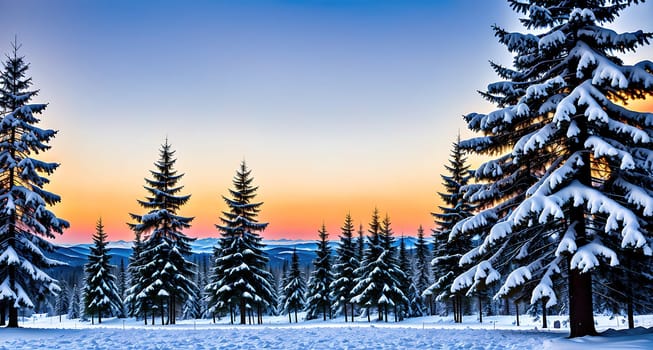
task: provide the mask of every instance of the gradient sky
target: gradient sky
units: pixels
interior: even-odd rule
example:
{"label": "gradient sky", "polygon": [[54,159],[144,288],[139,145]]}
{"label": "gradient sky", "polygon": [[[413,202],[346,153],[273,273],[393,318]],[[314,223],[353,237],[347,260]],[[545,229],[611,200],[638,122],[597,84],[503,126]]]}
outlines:
{"label": "gradient sky", "polygon": [[[375,206],[391,217],[396,234],[414,235],[419,224],[430,230],[441,184],[439,176],[458,131],[468,137],[461,115],[493,109],[475,92],[496,79],[487,62],[491,59],[509,65],[511,57],[495,40],[490,27],[494,22],[512,30],[521,30],[517,18],[503,1],[456,0],[440,1],[359,0],[301,1],[136,1],[0,0],[0,52],[8,52],[15,33],[23,44],[21,52],[31,64],[30,74],[41,93],[35,101],[50,103],[41,125],[60,130],[51,150],[40,158],[62,163],[47,189],[62,195],[63,202],[53,209],[72,226],[57,242],[90,242],[96,219],[102,216],[111,240],[134,238],[126,225],[129,212],[145,213],[135,202],[146,194],[142,187],[166,135],[177,152],[177,169],[187,175],[181,180],[192,199],[180,214],[196,217],[189,237],[217,236],[214,226],[224,205],[222,199],[241,160],[246,159],[260,188],[259,199],[265,202],[260,219],[271,222],[263,237],[314,239],[323,221],[334,239],[348,210],[358,224],[366,225]],[[653,31],[653,4],[647,3],[627,11],[613,29]],[[627,62],[653,58],[653,49],[649,47],[625,58]],[[636,108],[653,110],[653,104],[637,103]]]}

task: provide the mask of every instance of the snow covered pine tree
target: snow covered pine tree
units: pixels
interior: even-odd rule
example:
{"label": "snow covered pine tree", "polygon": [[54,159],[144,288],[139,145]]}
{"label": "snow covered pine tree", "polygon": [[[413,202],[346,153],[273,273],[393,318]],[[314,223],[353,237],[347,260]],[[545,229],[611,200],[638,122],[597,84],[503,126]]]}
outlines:
{"label": "snow covered pine tree", "polygon": [[[641,225],[653,216],[651,176],[653,166],[653,114],[633,111],[623,106],[628,99],[651,96],[653,89],[653,63],[646,61],[628,66],[615,55],[648,43],[652,35],[645,32],[619,33],[604,27],[636,0],[587,0],[581,1],[509,0],[510,7],[526,16],[521,21],[526,28],[537,30],[538,34],[510,33],[498,27],[494,28],[496,37],[515,55],[512,69],[493,63],[493,68],[504,81],[490,84],[484,96],[500,108],[488,114],[470,114],[464,117],[470,129],[485,135],[461,142],[461,148],[483,155],[501,155],[479,166],[475,174],[478,185],[470,186],[470,197],[481,200],[483,207],[476,215],[457,224],[449,236],[480,234],[482,243],[462,257],[461,262],[474,265],[454,281],[453,291],[472,288],[479,283],[489,284],[502,279],[495,267],[526,253],[533,258],[529,264],[511,268],[497,296],[505,295],[528,280],[538,279],[531,293],[531,304],[545,299],[548,306],[556,304],[558,298],[551,279],[558,276],[564,263],[568,266],[570,337],[595,334],[592,295],[592,271],[603,259],[613,266],[619,264],[618,254],[603,243],[611,237],[619,237],[621,248],[652,254],[647,240],[651,238]],[[515,183],[527,177],[532,179],[527,190],[513,191]],[[529,244],[534,241],[551,242],[538,250],[529,250]]]}
{"label": "snow covered pine tree", "polygon": [[98,318],[98,323],[102,323],[102,316],[103,312],[108,312],[108,314],[117,315],[121,312],[122,306],[122,301],[115,283],[116,279],[111,273],[112,267],[110,263],[111,256],[107,247],[107,236],[101,218],[97,220],[96,228],[96,232],[93,237],[93,245],[90,249],[87,263],[84,268],[86,277],[83,293],[84,307],[84,312],[91,317],[92,323],[94,323],[94,315],[97,314]]}
{"label": "snow covered pine tree", "polygon": [[439,302],[446,302],[451,300],[455,323],[461,323],[463,316],[463,299],[462,292],[451,292],[451,286],[454,278],[465,270],[459,264],[460,257],[472,247],[471,235],[459,235],[449,240],[450,232],[458,222],[472,215],[473,207],[465,197],[462,190],[470,181],[469,166],[463,151],[460,147],[460,137],[458,134],[457,141],[453,143],[449,161],[445,168],[448,173],[440,175],[443,181],[445,192],[438,193],[444,204],[437,207],[439,211],[431,214],[435,219],[436,227],[433,231],[433,259],[431,263],[434,279],[434,283],[427,288],[422,294],[431,301],[430,307],[433,314],[437,311],[435,305]]}
{"label": "snow covered pine tree", "polygon": [[330,287],[331,291],[331,297],[333,301],[333,308],[336,314],[344,313],[346,323],[348,320],[348,316],[347,306],[350,305],[352,323],[354,318],[354,308],[350,301],[352,297],[352,291],[355,284],[355,275],[354,271],[359,267],[359,262],[356,257],[356,248],[353,239],[354,227],[351,215],[348,213],[345,218],[344,224],[341,228],[340,242],[336,249],[337,255],[337,259],[334,265],[334,273],[333,280]]}
{"label": "snow covered pine tree", "polygon": [[327,315],[331,319],[331,310],[332,306],[331,291],[330,287],[333,280],[331,269],[331,264],[330,260],[331,250],[328,244],[328,235],[324,223],[318,232],[319,238],[317,242],[317,247],[315,252],[316,256],[313,262],[314,270],[310,276],[307,289],[306,302],[307,320],[316,319],[320,311],[323,315],[323,320],[327,320]]}
{"label": "snow covered pine tree", "polygon": [[45,207],[60,202],[60,196],[42,189],[50,181],[44,176],[51,175],[60,164],[41,161],[31,157],[36,154],[47,151],[51,146],[46,145],[58,132],[39,128],[35,125],[39,122],[35,115],[43,112],[47,104],[29,104],[30,100],[38,94],[38,90],[29,90],[33,80],[25,76],[29,66],[18,53],[20,46],[15,40],[12,44],[13,51],[4,64],[0,79],[0,170],[0,324],[4,324],[5,316],[4,311],[7,307],[9,311],[8,327],[18,327],[18,309],[22,307],[34,308],[34,300],[46,297],[49,294],[56,294],[60,289],[56,281],[42,270],[63,264],[46,257],[42,252],[52,250],[52,243],[45,239],[55,239],[55,232],[60,234],[70,225],[66,221],[58,218]]}
{"label": "snow covered pine tree", "polygon": [[152,179],[145,179],[147,186],[144,187],[150,196],[138,201],[142,207],[150,211],[145,215],[129,214],[136,223],[128,224],[135,233],[137,240],[144,236],[138,257],[132,263],[132,285],[128,293],[128,300],[135,303],[145,315],[148,304],[153,308],[152,314],[154,318],[154,308],[158,307],[162,324],[166,323],[164,307],[167,303],[167,324],[176,324],[177,301],[181,306],[186,298],[192,297],[194,288],[194,264],[185,259],[191,254],[190,242],[195,239],[187,237],[181,230],[189,228],[193,218],[180,216],[175,213],[189,200],[190,195],[178,195],[184,186],[176,186],[183,174],[178,174],[174,167],[176,159],[167,138],[160,151],[160,159],[155,164],[157,171],[151,171]]}
{"label": "snow covered pine tree", "polygon": [[243,161],[233,180],[234,189],[229,190],[231,198],[222,196],[229,208],[220,219],[222,224],[216,225],[222,236],[216,249],[213,272],[210,283],[206,286],[206,290],[209,295],[209,306],[211,311],[229,309],[233,323],[235,307],[239,308],[240,314],[240,323],[245,325],[247,318],[247,313],[256,310],[258,314],[258,324],[262,323],[262,311],[275,304],[274,288],[270,283],[272,277],[266,269],[268,258],[263,250],[264,246],[258,233],[263,231],[267,227],[268,223],[258,223],[257,216],[263,203],[257,202],[252,202],[256,195],[257,187],[252,186],[251,172]]}
{"label": "snow covered pine tree", "polygon": [[305,298],[306,284],[303,277],[302,277],[299,265],[299,259],[295,248],[293,251],[290,270],[282,288],[282,305],[283,312],[288,314],[289,318],[289,322],[292,322],[291,316],[291,312],[294,312],[295,320],[296,324],[298,320],[297,314],[298,310],[303,310],[305,306]]}

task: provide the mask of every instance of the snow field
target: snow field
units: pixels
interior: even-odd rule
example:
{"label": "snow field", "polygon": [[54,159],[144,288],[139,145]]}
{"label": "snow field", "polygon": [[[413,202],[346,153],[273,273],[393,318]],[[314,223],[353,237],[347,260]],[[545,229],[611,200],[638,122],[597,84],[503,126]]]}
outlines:
{"label": "snow field", "polygon": [[[653,349],[653,329],[642,328],[653,326],[653,315],[639,316],[635,320],[638,328],[626,331],[622,320],[597,315],[597,329],[601,331],[619,326],[619,331],[607,330],[603,336],[567,339],[568,328],[539,330],[540,322],[526,315],[521,315],[522,327],[514,326],[514,316],[487,316],[481,325],[474,316],[465,316],[463,324],[454,324],[450,318],[430,317],[411,318],[399,323],[372,322],[367,324],[366,319],[359,318],[353,323],[344,323],[342,317],[324,322],[320,320],[302,321],[291,324],[287,323],[287,316],[265,317],[263,325],[230,325],[224,318],[214,325],[210,320],[181,320],[175,325],[144,325],[141,320],[108,318],[100,325],[63,318],[61,323],[58,317],[44,317],[38,315],[21,322],[22,329],[0,329],[0,350],[27,349],[111,349],[299,349],[430,349],[469,350],[576,349]],[[557,320],[565,320],[564,316],[549,316],[550,324]],[[306,313],[299,313],[301,319]]]}

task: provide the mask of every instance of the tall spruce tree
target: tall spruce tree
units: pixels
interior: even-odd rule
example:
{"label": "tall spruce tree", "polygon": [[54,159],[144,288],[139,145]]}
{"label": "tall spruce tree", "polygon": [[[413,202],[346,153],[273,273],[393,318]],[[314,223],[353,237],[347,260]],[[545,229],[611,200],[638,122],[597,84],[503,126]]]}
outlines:
{"label": "tall spruce tree", "polygon": [[128,310],[128,316],[137,317],[142,314],[146,325],[147,325],[147,304],[145,298],[136,298],[142,286],[138,283],[141,279],[141,266],[143,262],[141,258],[142,246],[141,234],[137,232],[135,234],[135,238],[132,244],[132,254],[130,255],[127,270],[129,277],[129,286],[125,291],[124,302]]}
{"label": "tall spruce tree", "polygon": [[316,257],[313,262],[314,270],[309,279],[306,300],[307,320],[313,319],[317,318],[318,314],[322,313],[324,320],[332,318],[331,309],[332,309],[331,286],[333,279],[331,268],[331,250],[329,246],[328,233],[324,224],[318,232],[319,238],[317,242]]}
{"label": "tall spruce tree", "polygon": [[37,160],[34,156],[50,149],[49,142],[56,135],[57,131],[39,128],[37,115],[44,111],[48,104],[34,104],[29,102],[38,94],[38,90],[30,90],[32,79],[26,75],[29,66],[18,52],[21,46],[14,40],[11,54],[7,56],[0,78],[0,257],[0,310],[9,309],[8,327],[18,327],[18,308],[34,308],[35,302],[59,291],[58,283],[43,270],[63,264],[45,256],[43,251],[52,251],[52,243],[47,239],[53,239],[70,225],[46,208],[61,201],[59,196],[43,189],[49,182],[48,177],[58,168],[59,164]]}
{"label": "tall spruce tree", "polygon": [[425,239],[423,226],[419,225],[417,232],[417,239],[415,245],[415,261],[413,283],[415,292],[417,295],[412,303],[418,307],[413,311],[417,312],[418,309],[420,314],[415,316],[421,316],[427,309],[427,304],[430,310],[431,297],[426,298],[421,295],[430,285],[430,264],[428,244]]}
{"label": "tall spruce tree", "polygon": [[71,296],[70,295],[70,288],[65,281],[60,281],[60,291],[57,297],[55,305],[55,311],[59,318],[59,322],[63,321],[61,315],[67,314],[70,307]]}
{"label": "tall spruce tree", "polygon": [[351,304],[352,292],[355,285],[355,270],[360,266],[356,256],[356,247],[353,238],[355,228],[350,214],[348,213],[341,229],[340,241],[336,250],[337,254],[336,262],[333,267],[334,271],[333,280],[330,287],[331,291],[331,297],[333,301],[333,308],[336,314],[344,313],[346,323],[348,320],[348,315],[347,306],[350,305],[351,315],[352,322],[354,318],[353,304]]}
{"label": "tall spruce tree", "polygon": [[253,179],[250,171],[243,160],[233,180],[234,189],[229,189],[230,197],[222,196],[228,207],[228,211],[222,211],[221,224],[216,225],[222,236],[219,241],[218,254],[214,255],[214,264],[212,280],[206,287],[211,303],[209,307],[213,310],[230,310],[233,321],[234,309],[238,307],[240,314],[240,323],[245,325],[248,311],[258,312],[258,323],[262,323],[262,312],[275,303],[273,287],[270,283],[271,278],[270,274],[266,269],[268,258],[263,250],[265,246],[259,234],[267,227],[268,223],[259,223],[257,218],[262,202],[253,202],[258,188],[252,185]]}
{"label": "tall spruce tree", "polygon": [[[355,280],[356,284],[352,292],[353,296],[351,300],[367,313],[368,322],[370,322],[370,315],[372,308],[376,307],[378,312],[378,319],[382,320],[383,315],[378,302],[381,295],[376,279],[375,268],[378,260],[383,252],[380,242],[380,234],[381,225],[378,210],[379,209],[375,208],[369,225],[367,242],[359,268],[355,270],[356,278]],[[359,247],[363,246],[359,238]],[[359,230],[359,235],[362,231],[363,230]]]}
{"label": "tall spruce tree", "polygon": [[293,251],[290,269],[283,285],[281,294],[282,300],[282,312],[288,314],[290,324],[292,322],[291,313],[294,313],[296,323],[298,322],[298,318],[297,314],[299,310],[303,310],[305,306],[305,300],[306,284],[301,274],[299,263],[299,259],[295,248]]}
{"label": "tall spruce tree", "polygon": [[[526,28],[537,33],[512,33],[495,26],[495,36],[515,55],[512,69],[492,62],[492,67],[503,80],[489,85],[483,96],[500,108],[488,114],[470,114],[464,117],[470,129],[484,135],[460,143],[462,149],[494,157],[475,170],[478,186],[470,189],[469,196],[480,201],[483,209],[474,216],[459,223],[453,228],[450,237],[479,234],[483,242],[463,256],[461,262],[474,264],[454,281],[454,290],[462,290],[500,280],[496,266],[506,266],[517,254],[527,254],[536,260],[526,265],[515,264],[504,279],[500,290],[504,294],[530,280],[538,280],[531,294],[531,304],[545,300],[548,306],[556,305],[558,297],[550,277],[558,274],[564,264],[568,266],[568,288],[571,337],[595,334],[593,314],[592,272],[602,260],[614,266],[619,263],[618,252],[604,244],[612,236],[618,237],[620,247],[650,255],[649,235],[641,224],[650,220],[653,210],[650,162],[653,114],[630,110],[623,105],[628,99],[649,97],[653,92],[653,63],[646,61],[627,66],[617,55],[648,43],[653,35],[642,31],[619,33],[605,27],[636,1],[624,0],[549,1],[541,0],[509,0],[510,7],[525,17],[520,20]],[[537,178],[527,190],[512,191],[517,182],[528,176]],[[528,247],[530,241],[552,242],[545,249],[533,250]]]}
{"label": "tall spruce tree", "polygon": [[451,229],[460,221],[472,215],[473,207],[465,196],[462,190],[468,183],[470,179],[469,166],[463,151],[460,146],[460,135],[453,144],[448,165],[444,165],[448,174],[441,174],[445,191],[438,193],[443,203],[438,207],[439,211],[432,214],[435,219],[436,227],[433,231],[433,254],[432,267],[434,282],[422,294],[431,301],[433,307],[439,301],[446,302],[451,300],[455,322],[462,322],[462,292],[452,293],[451,288],[454,278],[465,271],[459,264],[460,257],[472,247],[471,235],[459,235],[450,240]]}
{"label": "tall spruce tree", "polygon": [[[397,279],[399,283],[399,287],[406,298],[408,298],[413,277],[413,270],[410,256],[405,243],[405,238],[402,236],[400,240],[397,262],[399,269],[402,273],[397,275]],[[402,320],[405,317],[410,317],[414,312],[411,307],[412,302],[408,299],[407,302],[401,305],[401,311],[399,315]]]}
{"label": "tall spruce tree", "polygon": [[98,318],[98,323],[102,323],[102,316],[105,311],[108,314],[118,314],[121,309],[122,301],[115,283],[116,277],[111,274],[112,266],[110,263],[111,256],[107,247],[107,235],[104,230],[104,226],[100,217],[96,224],[96,231],[93,237],[93,245],[90,249],[87,263],[84,267],[86,278],[83,292],[84,306],[85,314],[91,315],[93,323],[93,316],[97,314]]}
{"label": "tall spruce tree", "polygon": [[388,322],[388,314],[391,308],[394,312],[395,322],[400,319],[399,315],[405,312],[404,308],[409,305],[409,301],[402,288],[403,286],[407,290],[409,286],[407,277],[399,263],[397,256],[397,251],[389,216],[386,214],[381,224],[380,231],[380,245],[382,252],[378,262],[376,262],[376,266],[381,273],[373,271],[372,276],[376,275],[376,284],[381,287],[381,295],[378,301],[379,307],[383,307],[385,322]]}
{"label": "tall spruce tree", "polygon": [[167,304],[167,323],[176,324],[176,313],[178,300],[182,306],[184,300],[194,294],[194,265],[185,258],[191,254],[190,244],[194,239],[186,236],[181,230],[190,228],[193,218],[177,215],[178,210],[190,200],[190,195],[178,195],[184,187],[177,184],[183,176],[174,169],[175,153],[166,139],[160,150],[160,158],[155,164],[156,170],[151,172],[152,179],[145,178],[145,188],[149,195],[145,200],[138,200],[139,204],[149,212],[145,215],[129,214],[135,223],[128,224],[138,237],[144,237],[139,255],[134,261],[137,279],[133,283],[130,293],[142,310],[143,303],[148,303],[152,306],[157,306],[161,317],[161,324],[165,323],[165,308]]}
{"label": "tall spruce tree", "polygon": [[128,278],[126,268],[124,263],[124,259],[121,259],[118,268],[116,276],[116,285],[121,302],[120,309],[118,313],[118,317],[123,318],[127,317],[128,313],[127,306],[125,302],[125,298],[127,287],[127,282]]}
{"label": "tall spruce tree", "polygon": [[81,302],[82,304],[80,289],[77,284],[73,284],[71,291],[71,297],[67,317],[68,320],[77,319],[82,317],[81,308]]}

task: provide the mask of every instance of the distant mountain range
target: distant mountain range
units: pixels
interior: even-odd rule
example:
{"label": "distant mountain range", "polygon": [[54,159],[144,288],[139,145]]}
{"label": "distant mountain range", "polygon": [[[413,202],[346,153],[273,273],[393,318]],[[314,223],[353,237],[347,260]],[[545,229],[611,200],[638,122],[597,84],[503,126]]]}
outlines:
{"label": "distant mountain range", "polygon": [[[317,242],[313,240],[295,240],[281,239],[279,240],[265,240],[262,242],[266,245],[264,249],[270,260],[270,266],[273,268],[279,268],[283,265],[284,261],[289,261],[293,250],[296,249],[301,265],[304,266],[310,264],[315,256],[314,252],[317,247]],[[90,251],[91,243],[82,243],[84,244],[60,245],[52,252],[47,254],[49,257],[66,263],[72,267],[83,266],[87,261],[87,257]],[[120,240],[107,243],[112,256],[111,263],[117,266],[123,259],[126,265],[129,257],[132,253],[132,242]],[[189,260],[198,259],[202,259],[209,256],[213,253],[213,248],[217,245],[218,239],[214,238],[205,238],[196,240],[191,243],[193,255]],[[406,245],[408,249],[413,249],[416,241],[416,237],[404,237]],[[334,254],[339,241],[330,241],[329,244]],[[399,245],[399,239],[396,239],[396,245]]]}

